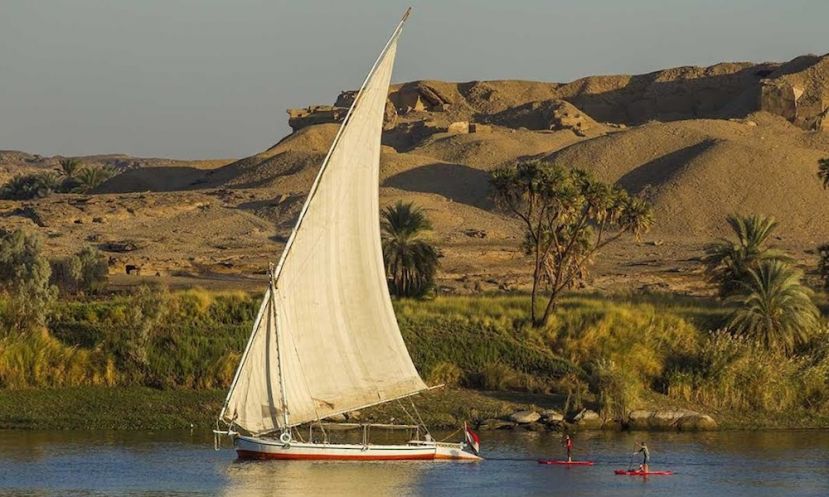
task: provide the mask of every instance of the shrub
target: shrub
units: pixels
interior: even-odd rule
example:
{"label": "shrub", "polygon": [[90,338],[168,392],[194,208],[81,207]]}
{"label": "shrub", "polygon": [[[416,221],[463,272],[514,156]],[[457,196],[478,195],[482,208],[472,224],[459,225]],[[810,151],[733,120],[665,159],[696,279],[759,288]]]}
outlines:
{"label": "shrub", "polygon": [[78,188],[81,192],[86,192],[98,187],[103,183],[117,174],[116,170],[108,166],[84,166],[78,170],[75,178],[80,184]]}
{"label": "shrub", "polygon": [[463,370],[453,363],[444,361],[442,361],[435,364],[431,369],[427,378],[429,384],[434,385],[444,384],[448,387],[458,386],[463,378]]}
{"label": "shrub", "polygon": [[113,385],[119,380],[113,361],[103,352],[96,350],[86,350],[65,345],[50,336],[45,329],[23,336],[6,336],[0,340],[0,387],[7,388],[48,387],[90,385]]}
{"label": "shrub", "polygon": [[51,274],[49,263],[41,253],[41,240],[37,235],[18,230],[12,232],[0,229],[0,292],[8,295],[3,315],[6,327],[12,330],[23,331],[41,326],[45,323],[49,306],[54,299],[55,291],[49,281]]}
{"label": "shrub", "polygon": [[634,407],[639,400],[643,389],[641,378],[637,377],[636,373],[628,368],[619,367],[614,361],[599,357],[591,366],[591,386],[597,395],[597,401],[601,415],[606,419],[624,419],[629,411]]}
{"label": "shrub", "polygon": [[0,188],[0,199],[13,200],[26,200],[44,197],[56,191],[59,186],[59,180],[56,174],[52,172],[43,172],[31,174],[15,176]]}
{"label": "shrub", "polygon": [[829,361],[823,353],[817,350],[809,356],[790,357],[759,347],[746,338],[736,337],[725,331],[721,330],[711,333],[703,345],[698,356],[691,362],[667,372],[665,382],[670,397],[699,403],[714,408],[744,410],[750,409],[777,412],[803,407],[825,406],[829,398],[826,382],[829,378]]}

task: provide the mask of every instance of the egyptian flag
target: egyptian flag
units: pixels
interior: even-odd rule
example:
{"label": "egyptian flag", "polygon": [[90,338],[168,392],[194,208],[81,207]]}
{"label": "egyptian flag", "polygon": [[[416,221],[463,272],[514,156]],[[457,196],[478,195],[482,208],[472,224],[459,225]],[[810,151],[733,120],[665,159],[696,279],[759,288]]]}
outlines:
{"label": "egyptian flag", "polygon": [[465,440],[467,444],[475,455],[479,455],[480,445],[480,439],[478,435],[474,431],[469,428],[465,421],[464,426],[465,436]]}

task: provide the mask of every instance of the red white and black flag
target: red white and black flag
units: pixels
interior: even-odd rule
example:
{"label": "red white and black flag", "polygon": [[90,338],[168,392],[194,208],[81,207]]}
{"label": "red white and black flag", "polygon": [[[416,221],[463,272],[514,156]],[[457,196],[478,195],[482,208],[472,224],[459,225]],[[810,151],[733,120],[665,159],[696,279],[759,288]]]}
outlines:
{"label": "red white and black flag", "polygon": [[465,422],[464,425],[465,436],[465,440],[467,444],[475,455],[478,455],[480,450],[480,439],[477,433],[470,429]]}

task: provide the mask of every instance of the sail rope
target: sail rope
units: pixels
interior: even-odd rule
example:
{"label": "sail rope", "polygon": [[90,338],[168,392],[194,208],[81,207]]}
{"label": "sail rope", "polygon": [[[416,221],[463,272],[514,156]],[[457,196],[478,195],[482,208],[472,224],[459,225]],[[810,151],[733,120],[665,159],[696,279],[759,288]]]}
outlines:
{"label": "sail rope", "polygon": [[425,424],[411,397],[409,399],[413,410],[417,416],[417,420],[418,420],[420,425],[423,426],[423,427],[427,434],[430,434],[428,428]]}
{"label": "sail rope", "polygon": [[463,430],[463,428],[460,428],[453,432],[449,435],[438,441],[440,442],[444,442],[453,437],[457,434]]}
{"label": "sail rope", "polygon": [[405,414],[406,414],[413,424],[418,424],[417,419],[413,416],[408,411],[403,404],[400,399],[397,399],[396,401]]}

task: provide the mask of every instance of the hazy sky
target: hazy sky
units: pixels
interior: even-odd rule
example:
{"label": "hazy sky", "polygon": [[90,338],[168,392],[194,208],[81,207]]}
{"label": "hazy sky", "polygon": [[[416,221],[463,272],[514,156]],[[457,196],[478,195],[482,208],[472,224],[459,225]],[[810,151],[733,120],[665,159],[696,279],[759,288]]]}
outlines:
{"label": "hazy sky", "polygon": [[315,0],[0,0],[0,149],[17,149],[47,155],[108,153],[185,158],[225,158],[246,156],[268,147],[288,132],[286,108],[332,102],[340,90],[357,88],[406,6],[413,5],[413,13],[400,42],[394,80],[439,79],[462,81],[505,78],[564,81],[595,74],[644,72],[677,65],[706,65],[722,61],[783,61],[804,53],[829,53],[829,0]]}

